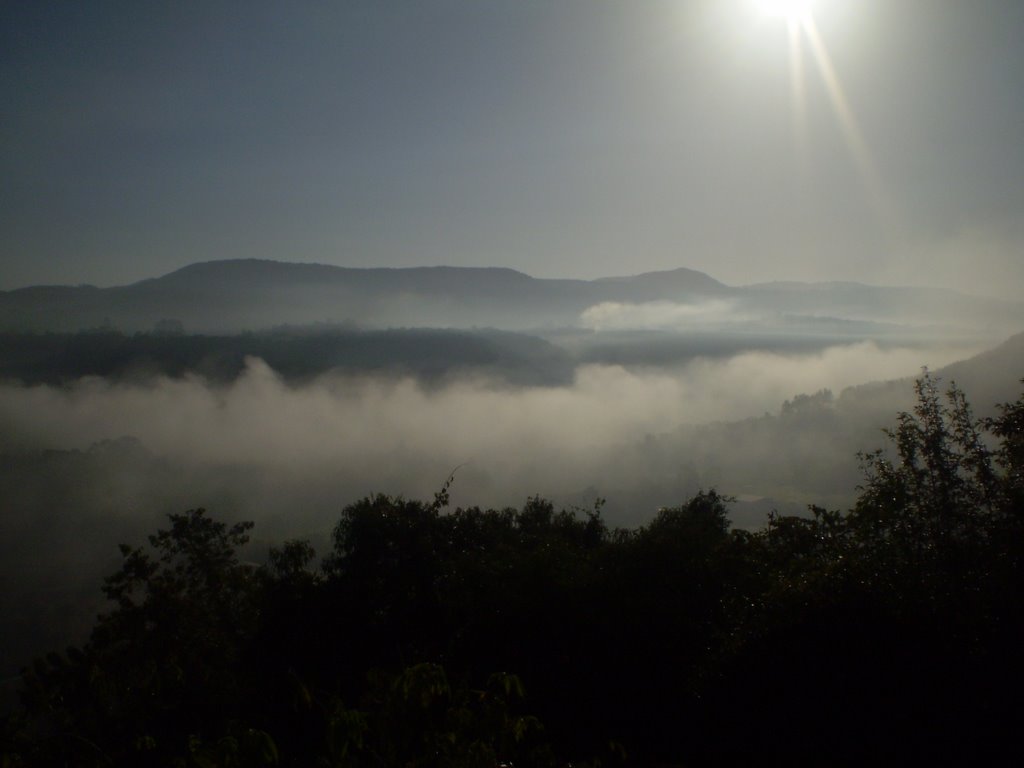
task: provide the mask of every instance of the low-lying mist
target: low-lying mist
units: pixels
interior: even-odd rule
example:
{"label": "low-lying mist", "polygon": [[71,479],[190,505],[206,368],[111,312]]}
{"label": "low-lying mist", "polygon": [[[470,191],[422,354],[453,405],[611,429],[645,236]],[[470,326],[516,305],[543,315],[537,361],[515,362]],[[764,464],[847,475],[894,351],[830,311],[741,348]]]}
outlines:
{"label": "low-lying mist", "polygon": [[[924,364],[935,368],[973,352],[965,348],[882,348],[871,342],[830,347],[817,354],[746,353],[720,359],[698,358],[676,368],[630,368],[606,365],[580,365],[570,386],[520,387],[481,377],[456,378],[442,385],[424,386],[412,378],[327,374],[301,384],[288,384],[258,358],[248,358],[244,372],[232,382],[216,384],[197,376],[126,381],[87,377],[64,386],[0,384],[0,495],[4,595],[0,611],[6,618],[2,656],[20,661],[42,645],[63,643],[88,626],[98,606],[99,577],[117,566],[116,541],[137,542],[163,522],[165,514],[203,505],[225,520],[256,520],[254,559],[264,556],[266,542],[306,536],[322,543],[344,504],[377,492],[429,499],[456,467],[452,505],[518,506],[530,495],[542,495],[562,505],[592,505],[598,496],[607,497],[606,517],[611,524],[634,525],[650,520],[659,505],[678,504],[700,487],[716,486],[723,492],[803,501],[810,490],[836,498],[853,491],[849,473],[856,470],[855,450],[880,446],[884,440],[877,427],[890,423],[895,411],[874,401],[869,445],[855,445],[833,433],[851,423],[864,426],[863,409],[830,404],[821,417],[795,419],[776,417],[783,402],[797,394],[916,374]],[[845,471],[792,488],[803,467],[842,464]],[[801,465],[803,455],[819,462]]]}
{"label": "low-lying mist", "polygon": [[608,479],[621,449],[649,434],[668,433],[681,425],[740,419],[777,411],[782,401],[796,394],[915,374],[923,364],[937,366],[964,356],[964,349],[884,349],[869,342],[829,348],[817,355],[790,356],[756,351],[721,360],[697,359],[675,370],[631,370],[618,366],[579,366],[572,386],[513,388],[479,378],[458,379],[442,387],[422,388],[414,379],[326,375],[302,386],[289,386],[261,360],[250,358],[242,375],[230,385],[215,386],[198,377],[158,378],[143,384],[85,378],[67,387],[0,385],[0,418],[3,450],[83,449],[99,441],[131,436],[156,456],[185,465],[261,466],[270,475],[315,474],[357,480],[364,494],[377,491],[421,495],[437,489],[453,466],[467,464],[456,486],[457,496],[487,504],[516,503],[526,494],[558,495]]}

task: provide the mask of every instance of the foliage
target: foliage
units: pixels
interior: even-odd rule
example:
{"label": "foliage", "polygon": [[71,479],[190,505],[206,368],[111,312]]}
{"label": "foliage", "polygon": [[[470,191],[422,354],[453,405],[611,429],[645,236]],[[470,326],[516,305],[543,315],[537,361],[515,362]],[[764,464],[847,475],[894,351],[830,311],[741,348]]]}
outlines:
{"label": "foliage", "polygon": [[609,530],[595,509],[558,511],[546,500],[532,497],[518,510],[447,509],[449,480],[431,503],[377,495],[345,507],[333,532],[331,550],[318,568],[310,544],[293,540],[270,550],[263,567],[241,562],[250,524],[225,525],[196,510],[170,517],[170,527],[151,536],[149,548],[122,547],[123,565],[104,585],[113,605],[83,648],[43,657],[24,673],[23,708],[2,722],[4,765],[552,766],[587,758],[597,764],[788,762],[984,762],[1001,751],[1019,754],[1021,662],[1018,643],[1024,634],[1024,398],[979,422],[955,385],[941,398],[936,381],[926,373],[918,383],[918,405],[888,432],[892,447],[861,456],[865,479],[857,504],[846,514],[813,506],[806,517],[772,516],[761,532],[729,531],[728,498],[711,489],[658,514],[636,530]]}
{"label": "foliage", "polygon": [[248,541],[249,522],[230,527],[207,516],[203,509],[170,516],[171,527],[150,537],[151,551],[122,545],[122,568],[106,580],[104,592],[117,608],[100,618],[87,645],[81,650],[70,649],[66,658],[53,653],[24,675],[26,708],[42,717],[57,736],[47,744],[51,756],[83,764],[158,761],[187,743],[189,753],[201,754],[196,741],[204,733],[237,740],[231,732],[238,707],[240,654],[246,637],[254,631],[255,611],[253,569],[238,562],[237,549]]}
{"label": "foliage", "polygon": [[[918,402],[913,412],[901,414],[888,434],[893,448],[860,456],[866,477],[856,506],[846,515],[814,507],[810,518],[773,518],[765,531],[750,536],[744,548],[746,579],[731,596],[733,618],[726,652],[716,661],[707,716],[750,718],[750,736],[731,758],[763,757],[775,750],[812,761],[827,754],[830,763],[860,764],[880,757],[898,761],[984,760],[1000,750],[1021,751],[1011,738],[1024,720],[1016,695],[1024,673],[1015,648],[1024,630],[1021,600],[1024,531],[1019,494],[1020,454],[1013,451],[1021,436],[1020,404],[1003,406],[1001,417],[975,421],[962,391],[951,385],[944,405],[935,380],[926,373],[917,383]],[[800,720],[763,720],[763,712],[772,708],[802,713]]]}

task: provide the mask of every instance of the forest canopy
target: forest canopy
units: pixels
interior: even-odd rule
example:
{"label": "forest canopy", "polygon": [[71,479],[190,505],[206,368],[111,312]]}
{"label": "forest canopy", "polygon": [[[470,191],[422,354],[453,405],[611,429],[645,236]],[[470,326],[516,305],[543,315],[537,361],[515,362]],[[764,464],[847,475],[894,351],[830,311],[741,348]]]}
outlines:
{"label": "forest canopy", "polygon": [[199,508],[176,514],[142,546],[121,545],[122,565],[103,585],[109,604],[84,645],[41,657],[22,674],[21,706],[3,719],[3,766],[55,765],[512,766],[721,764],[782,759],[852,765],[872,760],[984,762],[998,755],[1020,755],[1022,661],[1024,520],[1024,397],[979,420],[955,385],[944,394],[928,374],[916,382],[917,404],[888,430],[889,448],[859,456],[864,480],[852,510],[812,507],[806,516],[773,515],[760,531],[730,529],[726,497],[708,489],[633,529],[608,528],[598,499],[591,509],[558,510],[547,500],[532,497],[519,509],[448,508],[450,481],[428,502],[376,494],[344,508],[322,560],[306,540],[283,541],[257,563],[247,545],[252,523],[226,523]]}

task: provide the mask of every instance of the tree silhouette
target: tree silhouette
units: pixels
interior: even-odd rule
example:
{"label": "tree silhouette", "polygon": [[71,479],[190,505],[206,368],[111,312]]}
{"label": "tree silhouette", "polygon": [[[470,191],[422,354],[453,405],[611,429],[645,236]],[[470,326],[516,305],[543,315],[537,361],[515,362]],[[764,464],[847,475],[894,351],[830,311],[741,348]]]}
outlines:
{"label": "tree silhouette", "polygon": [[554,766],[599,757],[602,764],[715,764],[749,762],[985,762],[1021,752],[1024,610],[1024,397],[979,421],[955,385],[942,398],[936,381],[926,373],[917,384],[918,406],[897,418],[889,448],[861,456],[865,484],[848,514],[813,506],[803,518],[772,515],[761,532],[728,530],[728,498],[711,489],[659,513],[636,530],[609,530],[595,509],[559,511],[548,501],[532,497],[519,509],[447,509],[447,484],[431,503],[379,495],[348,505],[333,532],[332,548],[318,570],[310,544],[294,540],[270,549],[263,566],[241,561],[251,523],[226,525],[197,508],[171,518],[141,549],[122,545],[123,564],[103,585],[112,604],[83,648],[43,657],[24,673],[23,708],[2,720],[2,765],[305,766]]}

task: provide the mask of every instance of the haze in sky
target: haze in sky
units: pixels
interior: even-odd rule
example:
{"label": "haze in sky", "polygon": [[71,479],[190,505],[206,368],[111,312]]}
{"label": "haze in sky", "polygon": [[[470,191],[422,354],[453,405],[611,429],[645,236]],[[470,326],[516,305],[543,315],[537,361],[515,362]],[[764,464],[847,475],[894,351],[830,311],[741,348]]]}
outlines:
{"label": "haze in sky", "polygon": [[542,277],[594,277],[688,266],[732,284],[781,279],[832,280],[939,285],[1013,297],[1024,282],[1024,150],[1024,5],[1017,0],[816,0],[810,23],[763,13],[755,0],[422,0],[354,0],[340,4],[72,2],[7,3],[0,26],[0,255],[0,290],[38,283],[122,284],[209,259],[253,257],[354,266],[501,265]]}

